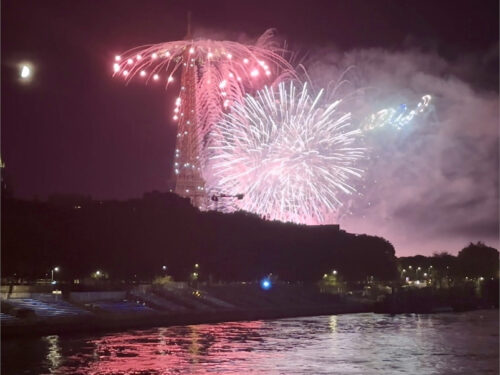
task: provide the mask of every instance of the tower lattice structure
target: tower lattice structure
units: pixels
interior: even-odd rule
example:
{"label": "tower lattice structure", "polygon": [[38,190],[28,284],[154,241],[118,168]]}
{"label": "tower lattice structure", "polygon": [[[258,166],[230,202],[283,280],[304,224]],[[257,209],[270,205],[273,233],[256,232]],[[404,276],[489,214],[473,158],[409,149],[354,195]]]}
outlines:
{"label": "tower lattice structure", "polygon": [[207,199],[205,189],[205,184],[201,174],[201,149],[202,145],[198,129],[203,125],[199,123],[196,101],[197,79],[197,65],[189,59],[189,53],[187,50],[183,56],[183,67],[181,75],[181,90],[177,103],[178,126],[174,162],[174,171],[176,176],[175,189],[175,193],[180,196],[190,199],[191,203],[196,207],[203,208]]}

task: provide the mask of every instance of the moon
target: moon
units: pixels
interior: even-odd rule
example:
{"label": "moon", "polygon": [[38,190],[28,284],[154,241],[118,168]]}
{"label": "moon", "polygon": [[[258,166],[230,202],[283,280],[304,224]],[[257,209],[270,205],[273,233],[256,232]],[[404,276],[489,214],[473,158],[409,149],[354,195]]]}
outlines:
{"label": "moon", "polygon": [[19,69],[19,79],[23,82],[27,83],[31,81],[33,77],[33,70],[34,72],[33,66],[31,63],[23,62],[18,65]]}

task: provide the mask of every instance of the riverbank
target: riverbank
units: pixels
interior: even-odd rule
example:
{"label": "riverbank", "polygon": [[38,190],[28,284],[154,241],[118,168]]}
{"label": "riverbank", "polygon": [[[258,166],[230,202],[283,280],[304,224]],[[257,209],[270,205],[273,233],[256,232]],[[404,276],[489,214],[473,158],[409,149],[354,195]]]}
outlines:
{"label": "riverbank", "polygon": [[267,291],[262,290],[255,284],[240,284],[212,286],[201,289],[191,288],[184,284],[174,284],[167,286],[155,287],[148,285],[137,287],[128,291],[70,293],[65,296],[43,293],[16,295],[12,298],[2,298],[2,337],[11,337],[74,333],[80,332],[91,333],[162,326],[182,325],[282,318],[367,312],[374,311],[371,302],[321,293],[314,286],[278,285]]}
{"label": "riverbank", "polygon": [[459,312],[486,309],[498,309],[498,295],[487,294],[481,295],[474,290],[460,288],[438,289],[429,288],[415,289],[407,288],[384,296],[384,298],[374,304],[373,308],[375,313],[402,314],[413,313],[422,314],[446,312]]}
{"label": "riverbank", "polygon": [[38,336],[55,334],[94,333],[167,326],[216,323],[232,321],[243,321],[372,312],[384,314],[433,313],[499,308],[477,298],[446,298],[431,291],[405,291],[387,295],[376,303],[374,299],[360,298],[320,292],[316,285],[276,284],[269,290],[262,290],[257,283],[238,283],[218,285],[205,285],[195,288],[183,283],[170,283],[166,285],[142,285],[120,291],[97,291],[58,293],[23,292],[3,293],[1,303],[1,337]]}
{"label": "riverbank", "polygon": [[132,329],[149,328],[159,326],[167,326],[201,324],[218,323],[232,321],[245,321],[326,315],[367,312],[371,310],[360,306],[354,307],[339,306],[322,308],[314,307],[298,307],[294,309],[260,309],[241,311],[243,310],[173,314],[150,314],[146,315],[122,316],[115,315],[109,316],[94,316],[85,318],[50,321],[27,322],[20,324],[2,326],[2,338],[25,336],[39,336],[53,334],[88,333],[96,333],[118,331]]}

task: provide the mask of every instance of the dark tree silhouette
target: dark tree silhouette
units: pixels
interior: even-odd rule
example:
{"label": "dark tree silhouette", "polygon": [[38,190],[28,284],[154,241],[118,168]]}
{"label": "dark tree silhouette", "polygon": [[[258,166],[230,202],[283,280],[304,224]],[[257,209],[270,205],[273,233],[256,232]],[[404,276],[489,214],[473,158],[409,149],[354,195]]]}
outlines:
{"label": "dark tree silhouette", "polygon": [[62,267],[58,277],[69,279],[87,276],[98,269],[106,271],[112,279],[138,279],[149,280],[162,273],[162,266],[167,265],[169,274],[177,280],[188,280],[196,262],[199,266],[199,280],[255,280],[271,273],[282,280],[311,282],[320,280],[324,274],[336,269],[344,281],[361,281],[373,276],[374,280],[393,280],[397,275],[395,252],[393,246],[383,238],[366,235],[355,235],[339,230],[338,226],[311,226],[265,221],[254,215],[246,213],[223,214],[215,212],[201,212],[191,206],[187,200],[170,193],[148,193],[143,198],[124,201],[91,201],[88,197],[68,196],[54,196],[50,202],[41,202],[4,199],[2,206],[2,269],[4,276],[15,274],[32,279],[42,277],[56,265]]}
{"label": "dark tree silhouette", "polygon": [[459,276],[475,277],[494,278],[498,277],[499,269],[499,251],[480,242],[476,243],[471,243],[466,247],[460,251],[457,257],[457,271]]}

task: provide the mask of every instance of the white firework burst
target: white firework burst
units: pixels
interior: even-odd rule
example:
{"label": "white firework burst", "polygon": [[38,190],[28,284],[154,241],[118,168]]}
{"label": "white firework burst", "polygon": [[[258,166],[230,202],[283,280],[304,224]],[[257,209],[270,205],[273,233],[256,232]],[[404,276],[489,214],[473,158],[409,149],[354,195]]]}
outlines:
{"label": "white firework burst", "polygon": [[[254,96],[247,95],[241,103],[236,103],[217,125],[217,131],[212,134],[204,171],[209,191],[217,197],[228,197],[216,201],[213,208],[228,211],[242,209],[270,219],[307,224],[323,224],[340,209],[344,197],[356,191],[350,179],[362,177],[362,170],[356,167],[358,161],[364,157],[364,149],[359,146],[362,131],[352,127],[350,122],[351,114],[341,110],[342,100],[326,104],[322,102],[322,90],[314,97],[308,91],[307,85],[297,88],[291,83],[281,83],[275,88],[266,87]],[[237,196],[242,194],[244,199],[230,199]]]}

